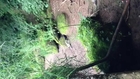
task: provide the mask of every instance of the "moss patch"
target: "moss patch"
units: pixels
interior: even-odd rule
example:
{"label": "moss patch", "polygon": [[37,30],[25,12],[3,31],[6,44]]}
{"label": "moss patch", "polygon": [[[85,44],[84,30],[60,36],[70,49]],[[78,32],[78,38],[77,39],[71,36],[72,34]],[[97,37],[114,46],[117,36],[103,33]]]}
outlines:
{"label": "moss patch", "polygon": [[[87,49],[86,57],[88,58],[90,62],[98,61],[99,60],[103,58],[106,54],[108,47],[109,47],[107,43],[100,38],[101,33],[99,34],[98,32],[101,30],[99,29],[103,27],[102,26],[99,22],[91,20],[92,19],[86,18],[88,19],[85,19],[81,21],[81,26],[79,27],[78,36],[82,43]],[[103,69],[107,70],[108,66],[108,64],[106,63],[102,64],[101,65],[102,69],[105,70]]]}
{"label": "moss patch", "polygon": [[57,18],[57,27],[60,33],[64,35],[66,35],[68,31],[68,23],[66,19],[66,15],[63,13],[62,13],[58,15]]}
{"label": "moss patch", "polygon": [[51,50],[49,51],[46,52],[53,53],[58,53],[58,50],[57,45],[53,42],[49,42],[51,43],[47,44],[47,48]]}

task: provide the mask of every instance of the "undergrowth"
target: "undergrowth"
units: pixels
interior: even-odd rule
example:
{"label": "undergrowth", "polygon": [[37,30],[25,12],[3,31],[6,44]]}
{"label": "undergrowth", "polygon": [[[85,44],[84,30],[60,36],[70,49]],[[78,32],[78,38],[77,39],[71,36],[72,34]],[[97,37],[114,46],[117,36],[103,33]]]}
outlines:
{"label": "undergrowth", "polygon": [[[66,79],[74,69],[70,66],[66,64],[67,65],[60,66],[52,65],[51,69],[44,70],[44,57],[48,54],[52,53],[56,53],[58,51],[55,45],[53,42],[59,43],[55,29],[56,23],[52,20],[52,16],[50,12],[48,12],[50,8],[48,8],[48,0],[47,1],[43,0],[1,0],[0,3],[0,79]],[[108,34],[108,33],[101,30],[102,25],[99,23],[95,21],[91,21],[90,19],[84,19],[81,23],[81,25],[79,29],[79,35],[80,39],[85,47],[87,48],[88,52],[87,51],[87,56],[90,60],[90,62],[98,60],[105,56],[111,36],[106,38]],[[58,30],[63,34],[67,33],[66,32],[67,27],[63,26],[67,26],[64,15],[59,15],[62,16],[57,18],[62,18],[62,19],[59,25],[65,29]],[[104,63],[106,64],[102,64],[102,67],[107,69],[108,64]],[[61,23],[65,21],[66,24]],[[105,36],[101,35],[103,34],[107,34]],[[46,13],[50,13],[50,14],[46,15]]]}
{"label": "undergrowth", "polygon": [[57,50],[55,46],[49,47],[49,44],[50,42],[55,40],[56,38],[54,32],[53,26],[55,26],[55,23],[51,20],[53,19],[46,18],[48,17],[45,12],[45,9],[47,9],[48,5],[47,1],[35,0],[1,0],[0,3],[0,79],[41,79],[45,72],[44,67],[44,56],[55,51],[56,52]]}
{"label": "undergrowth", "polygon": [[[40,77],[43,79],[69,79],[69,77],[74,70],[75,68],[70,65],[71,64],[66,63],[62,63],[60,66],[53,64],[52,65],[52,66],[45,71],[44,76]],[[65,58],[64,61],[66,60]]]}

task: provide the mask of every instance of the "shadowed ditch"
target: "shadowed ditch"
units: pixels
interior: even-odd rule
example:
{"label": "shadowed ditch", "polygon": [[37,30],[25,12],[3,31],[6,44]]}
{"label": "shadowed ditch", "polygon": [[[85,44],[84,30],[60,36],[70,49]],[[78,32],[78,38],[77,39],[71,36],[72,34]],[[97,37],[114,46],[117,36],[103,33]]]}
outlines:
{"label": "shadowed ditch", "polygon": [[[106,73],[111,73],[118,72],[129,71],[136,70],[140,69],[139,67],[139,63],[137,63],[138,61],[136,57],[137,54],[134,53],[133,41],[132,40],[131,30],[128,26],[125,21],[122,21],[121,26],[119,30],[119,32],[116,39],[111,52],[111,56],[109,58],[106,62],[108,63],[108,69],[104,69],[106,68],[102,66],[104,66],[103,64],[105,63],[102,63],[98,65],[99,69],[100,69]],[[116,27],[117,24],[115,23],[105,23],[101,22],[101,21],[98,16],[95,18],[90,18],[93,20],[99,21],[99,22],[103,27],[100,29],[106,31],[105,34],[104,34],[100,37],[99,38],[103,39],[105,43],[106,41],[108,45],[109,43],[110,45],[110,41],[108,41],[107,40],[108,37],[108,40],[111,40],[112,36],[113,35],[109,35],[109,30],[112,33],[114,33],[115,28],[112,27]],[[102,54],[106,51],[99,53]]]}

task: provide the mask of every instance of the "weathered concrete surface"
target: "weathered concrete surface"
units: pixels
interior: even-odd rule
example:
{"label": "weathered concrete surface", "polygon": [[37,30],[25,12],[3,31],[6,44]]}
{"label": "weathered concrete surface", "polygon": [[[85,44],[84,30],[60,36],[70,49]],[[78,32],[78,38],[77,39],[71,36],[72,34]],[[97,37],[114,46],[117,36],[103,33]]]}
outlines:
{"label": "weathered concrete surface", "polygon": [[[94,0],[90,1],[92,0],[50,0],[50,4],[52,9],[53,15],[54,13],[54,18],[56,18],[58,14],[63,13],[65,13],[66,14],[69,25],[72,25],[79,24],[83,16],[86,17],[93,15],[94,15],[94,12],[92,12],[96,10],[96,6],[94,4]],[[77,28],[75,27],[70,27],[69,30],[70,28],[69,32],[70,31],[67,35],[75,35],[77,31],[76,32]]]}
{"label": "weathered concrete surface", "polygon": [[[50,4],[52,9],[52,12],[54,16],[54,19],[56,19],[57,15],[61,13],[64,13],[66,15],[66,19],[67,19],[69,26],[70,24],[69,28],[69,32],[65,35],[67,35],[71,45],[71,47],[63,46],[60,45],[59,48],[59,53],[45,57],[45,69],[47,69],[48,68],[50,64],[55,63],[57,63],[57,65],[62,64],[60,65],[67,63],[72,64],[73,67],[78,67],[84,65],[88,63],[88,59],[86,57],[86,50],[81,43],[77,38],[78,25],[76,24],[80,24],[80,22],[82,18],[83,17],[87,17],[92,15],[93,17],[94,13],[94,12],[96,8],[96,7],[94,3],[94,0],[90,1],[92,0],[50,0]],[[91,68],[83,72],[87,72],[84,74],[96,74],[96,71]],[[71,25],[75,25],[76,26],[71,26]]]}

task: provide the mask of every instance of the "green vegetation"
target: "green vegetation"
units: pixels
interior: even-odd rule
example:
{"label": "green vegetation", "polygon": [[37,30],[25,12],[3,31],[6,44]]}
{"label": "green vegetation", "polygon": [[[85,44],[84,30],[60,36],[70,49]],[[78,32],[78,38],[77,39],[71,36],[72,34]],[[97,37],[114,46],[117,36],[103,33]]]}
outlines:
{"label": "green vegetation", "polygon": [[[62,63],[65,65],[59,66],[58,66],[54,64],[50,67],[52,68],[47,69],[47,71],[45,71],[45,75],[41,78],[44,79],[68,79],[70,74],[71,74],[74,69],[74,68],[71,67],[71,65]],[[65,58],[64,61],[66,60]]]}
{"label": "green vegetation", "polygon": [[58,51],[55,45],[51,43],[52,41],[56,40],[55,34],[53,28],[55,25],[55,23],[50,19],[45,19],[48,17],[45,12],[44,14],[45,8],[46,10],[48,6],[47,1],[35,0],[1,0],[0,3],[0,79],[40,79],[44,74],[45,73],[44,68],[44,56],[50,53]]}
{"label": "green vegetation", "polygon": [[[1,0],[0,3],[0,79],[65,79],[69,76],[73,69],[69,66],[71,65],[64,64],[63,66],[59,66],[53,65],[50,69],[44,70],[44,56],[51,53],[57,53],[58,50],[56,45],[54,42],[58,43],[63,45],[65,40],[64,38],[58,40],[57,34],[55,28],[57,24],[58,31],[63,35],[67,34],[68,28],[68,22],[66,21],[66,17],[63,13],[58,15],[57,18],[57,23],[55,23],[52,19],[51,9],[50,8],[48,4],[48,0],[47,1],[43,0]],[[102,27],[98,22],[94,21],[94,22],[89,19],[86,19],[81,22],[81,26],[79,29],[79,36],[81,40],[84,45],[88,50],[87,56],[90,60],[91,61],[95,61],[101,59],[106,53],[110,39],[110,37],[106,38],[105,37],[109,34],[107,33],[102,33],[105,32],[98,28]],[[103,34],[107,34],[105,36],[101,35]],[[105,67],[103,68],[106,68],[106,64]],[[105,40],[106,42],[103,41]]]}
{"label": "green vegetation", "polygon": [[66,15],[64,13],[60,13],[62,14],[57,15],[57,27],[59,31],[62,35],[66,35],[68,31],[68,23],[66,19]]}
{"label": "green vegetation", "polygon": [[[87,50],[87,54],[86,55],[87,57],[90,61],[91,62],[97,61],[101,59],[105,56],[109,46],[109,45],[111,34],[109,38],[107,35],[108,35],[106,30],[102,28],[105,28],[97,21],[93,20],[89,18],[85,18],[87,19],[83,19],[81,22],[81,26],[79,28],[78,36],[81,41]],[[107,70],[109,66],[107,62],[105,63],[99,65],[97,65],[101,67],[101,69],[106,70]],[[108,31],[108,32],[112,33],[109,31]],[[97,67],[96,67],[97,69],[99,68]]]}
{"label": "green vegetation", "polygon": [[66,41],[64,36],[61,36],[59,40],[59,45],[64,46],[66,46],[65,40]]}
{"label": "green vegetation", "polygon": [[[17,0],[13,1],[9,0],[1,0],[0,3],[0,79],[66,79],[69,75],[73,68],[69,68],[71,67],[67,65],[57,67],[54,63],[50,69],[44,70],[44,58],[47,54],[56,53],[58,52],[58,47],[57,49],[56,43],[61,44],[63,44],[64,41],[58,39],[56,31],[54,28],[56,27],[56,22],[52,20],[52,16],[51,9],[48,5],[47,1],[42,0]],[[59,30],[62,34],[66,34],[66,32],[68,28],[64,26],[68,26],[66,22],[64,14],[60,14],[60,16],[58,16],[57,23]],[[63,29],[61,28],[59,27],[63,27]]]}

